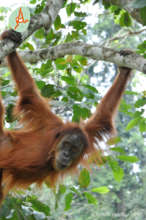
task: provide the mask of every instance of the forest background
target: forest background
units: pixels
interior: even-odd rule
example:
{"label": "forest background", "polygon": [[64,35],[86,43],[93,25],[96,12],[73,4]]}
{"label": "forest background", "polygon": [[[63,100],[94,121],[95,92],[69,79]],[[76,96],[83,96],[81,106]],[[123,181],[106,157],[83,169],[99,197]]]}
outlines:
{"label": "forest background", "polygon": [[[20,54],[35,79],[38,87],[41,91],[42,95],[48,98],[53,97],[51,103],[53,107],[53,111],[65,120],[78,121],[81,119],[87,119],[94,110],[96,105],[110,87],[117,72],[118,65],[122,65],[134,69],[132,79],[121,102],[119,113],[116,121],[116,125],[118,132],[118,136],[108,142],[107,155],[110,158],[105,165],[93,165],[91,174],[81,166],[81,171],[78,176],[65,178],[63,183],[56,188],[56,190],[51,190],[45,183],[40,191],[34,184],[25,191],[12,192],[6,199],[0,211],[0,220],[10,219],[11,220],[48,220],[94,220],[142,220],[146,219],[146,158],[146,150],[145,146],[146,140],[146,76],[145,78],[146,70],[146,4],[145,0],[105,0],[101,1],[95,0],[52,0],[42,0],[18,1],[16,0],[4,2],[0,0],[0,32],[4,31],[8,26],[8,20],[9,16],[17,7],[26,6],[30,8],[32,25],[23,33],[23,43],[19,48]],[[12,46],[10,44],[3,46],[0,41],[0,59],[2,62],[0,67],[1,91],[6,109],[6,121],[5,126],[9,129],[15,128],[17,124],[12,115],[12,111],[17,98],[17,94],[4,58],[8,53]],[[126,59],[119,55],[119,51],[129,48],[134,53]]]}

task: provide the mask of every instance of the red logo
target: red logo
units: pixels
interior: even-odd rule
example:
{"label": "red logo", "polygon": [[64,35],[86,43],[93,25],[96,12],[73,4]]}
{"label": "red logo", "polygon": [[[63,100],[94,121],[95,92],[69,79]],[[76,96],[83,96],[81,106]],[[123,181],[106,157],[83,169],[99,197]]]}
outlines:
{"label": "red logo", "polygon": [[20,8],[18,16],[16,18],[16,23],[15,30],[16,30],[20,23],[27,23],[29,20],[28,19],[24,20],[23,13],[21,9],[22,8]]}

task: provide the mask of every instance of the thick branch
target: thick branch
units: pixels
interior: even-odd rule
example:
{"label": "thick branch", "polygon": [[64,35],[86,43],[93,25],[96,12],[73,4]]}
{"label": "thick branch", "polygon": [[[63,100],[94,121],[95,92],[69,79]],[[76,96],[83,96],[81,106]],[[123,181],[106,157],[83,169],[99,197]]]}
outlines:
{"label": "thick branch", "polygon": [[25,62],[34,63],[36,63],[41,60],[48,60],[46,59],[54,60],[57,58],[62,57],[66,55],[80,55],[88,57],[97,60],[101,60],[111,62],[116,64],[119,66],[123,66],[138,70],[144,73],[146,73],[146,59],[143,57],[133,52],[132,51],[130,55],[121,55],[120,52],[109,48],[103,47],[101,47],[97,45],[92,45],[77,41],[79,42],[69,43],[68,43],[45,49],[37,50],[33,52],[31,51],[24,51],[20,53],[20,54]]}
{"label": "thick branch", "polygon": [[[120,54],[119,52],[109,48],[103,47],[101,47],[97,45],[91,45],[80,42],[73,42],[75,43],[70,43],[59,45],[58,46],[46,49],[39,50],[33,51],[35,52],[29,51],[21,52],[20,54],[23,58],[25,62],[36,63],[41,60],[48,59],[53,60],[60,57],[71,54],[72,55],[77,54],[91,58],[97,60],[102,60],[112,62],[120,66],[130,67],[130,68],[139,70],[140,71],[146,73],[146,60],[141,56],[134,53],[134,52],[129,55],[125,56],[121,55]],[[23,34],[22,39],[23,41],[35,31],[40,28],[43,27],[47,28],[47,30],[49,30],[56,17],[57,16],[60,9],[62,8],[64,0],[48,0],[45,8],[41,14],[32,17],[30,23],[29,27]],[[18,46],[16,43],[16,45],[11,41],[5,41],[5,40],[0,42],[0,60],[4,60],[2,59]],[[119,4],[123,1],[118,0]],[[111,0],[112,3],[115,0]],[[4,65],[4,63],[1,64]]]}
{"label": "thick branch", "polygon": [[[32,17],[28,28],[24,33],[23,31],[22,41],[23,41],[27,38],[34,32],[42,27],[46,28],[48,31],[56,18],[58,14],[60,9],[62,8],[64,0],[48,0],[46,4],[46,6],[43,11],[39,14]],[[18,47],[18,44],[15,44],[11,41],[7,41],[3,40],[5,41],[0,42],[0,49],[1,47],[0,54],[0,60],[2,60],[5,56],[11,52],[17,47]]]}

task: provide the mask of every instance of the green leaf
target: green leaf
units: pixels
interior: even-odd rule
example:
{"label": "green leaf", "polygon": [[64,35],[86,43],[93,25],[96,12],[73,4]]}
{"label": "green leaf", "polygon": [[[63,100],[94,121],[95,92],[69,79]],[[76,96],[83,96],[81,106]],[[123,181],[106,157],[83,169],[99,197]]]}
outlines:
{"label": "green leaf", "polygon": [[127,91],[126,89],[125,94],[128,95],[138,95],[140,93],[133,91]]}
{"label": "green leaf", "polygon": [[59,15],[58,15],[55,20],[54,25],[56,30],[58,30],[63,27],[61,23],[61,19]]}
{"label": "green leaf", "polygon": [[65,197],[65,209],[64,210],[66,211],[70,209],[71,208],[71,204],[73,199],[73,193],[72,192],[68,193]]}
{"label": "green leaf", "polygon": [[85,66],[89,63],[88,62],[87,58],[79,55],[76,55],[75,58],[75,60],[79,61],[81,65]]}
{"label": "green leaf", "polygon": [[142,119],[139,124],[140,133],[141,132],[146,132],[146,119]]}
{"label": "green leaf", "polygon": [[51,215],[50,214],[50,209],[48,205],[46,205],[38,200],[37,199],[34,195],[33,197],[27,197],[27,202],[31,202],[32,208],[37,211],[42,212],[47,216]]}
{"label": "green leaf", "polygon": [[68,102],[68,100],[69,102],[68,97],[64,96],[62,99],[63,102]]}
{"label": "green leaf", "polygon": [[130,121],[126,127],[126,131],[128,131],[134,127],[139,124],[140,118],[138,117],[136,118],[134,118],[134,119]]}
{"label": "green leaf", "polygon": [[107,187],[103,186],[101,187],[94,188],[93,187],[92,192],[100,193],[101,194],[105,194],[109,192],[110,191]]}
{"label": "green leaf", "polygon": [[75,28],[73,29],[80,30],[86,27],[87,23],[85,22],[80,21],[76,20],[72,21],[69,23],[69,26],[73,26]]}
{"label": "green leaf", "polygon": [[86,29],[82,29],[82,33],[85,35],[87,35],[87,30]]}
{"label": "green leaf", "polygon": [[48,84],[49,85],[45,85],[42,89],[41,91],[43,96],[46,97],[52,97],[55,92],[54,87],[54,85]]}
{"label": "green leaf", "polygon": [[44,8],[46,5],[46,0],[42,0],[40,4],[37,4],[35,10],[35,14],[37,14],[41,13]]}
{"label": "green leaf", "polygon": [[7,80],[1,79],[1,85],[3,86],[7,86],[10,82],[10,80]]}
{"label": "green leaf", "polygon": [[36,0],[30,0],[30,4],[36,4]]}
{"label": "green leaf", "polygon": [[70,190],[79,196],[81,196],[81,192],[78,190],[73,186],[70,188]]}
{"label": "green leaf", "polygon": [[139,108],[145,105],[146,105],[146,98],[145,97],[136,101],[135,106],[137,108]]}
{"label": "green leaf", "polygon": [[66,8],[67,15],[70,16],[74,11],[77,5],[76,3],[71,3],[67,5]]}
{"label": "green leaf", "polygon": [[59,194],[64,194],[66,191],[66,186],[62,184],[60,184],[59,187]]}
{"label": "green leaf", "polygon": [[67,69],[67,65],[68,65],[65,59],[63,58],[59,58],[55,60],[55,62],[57,69],[62,70]]}
{"label": "green leaf", "polygon": [[66,186],[61,184],[59,186],[59,190],[58,191],[55,195],[55,209],[57,209],[59,205],[60,200],[63,195],[66,191]]}
{"label": "green leaf", "polygon": [[121,138],[119,137],[112,137],[114,138],[110,138],[107,142],[108,145],[114,145],[120,142],[121,140]]}
{"label": "green leaf", "polygon": [[62,91],[58,89],[56,89],[53,95],[53,97],[57,98],[58,97],[62,96]]}
{"label": "green leaf", "polygon": [[80,64],[77,60],[73,60],[71,64],[71,66],[74,68],[72,69],[79,73],[81,73],[83,68],[82,68]]}
{"label": "green leaf", "polygon": [[117,171],[113,171],[114,179],[118,182],[119,182],[123,179],[124,175],[124,173],[123,169],[119,167],[119,170]]}
{"label": "green leaf", "polygon": [[73,68],[73,70],[77,72],[77,73],[81,73],[83,69],[80,65],[74,65]]}
{"label": "green leaf", "polygon": [[55,37],[55,35],[53,29],[51,29],[47,35],[47,39],[49,40],[53,40]]}
{"label": "green leaf", "polygon": [[87,199],[89,204],[92,204],[97,205],[97,199],[91,194],[87,192],[84,192],[84,194]]}
{"label": "green leaf", "polygon": [[27,49],[27,48],[32,51],[34,51],[34,48],[32,44],[28,42],[24,43],[23,42],[23,46],[22,44],[21,49]]}
{"label": "green leaf", "polygon": [[9,122],[9,123],[14,121],[13,111],[14,107],[14,105],[13,104],[9,104],[6,110],[6,121]]}
{"label": "green leaf", "polygon": [[124,161],[132,163],[138,162],[140,160],[135,156],[121,155],[120,155],[116,157],[122,161]]}
{"label": "green leaf", "polygon": [[85,85],[87,84],[81,86],[81,87],[83,94],[84,92],[84,97],[87,97],[87,99],[91,99],[95,101],[97,99],[95,97],[98,92],[95,87],[93,87],[89,85]]}
{"label": "green leaf", "polygon": [[66,38],[65,42],[69,42],[73,40],[74,38],[74,40],[78,40],[79,39],[79,35],[78,31],[72,31],[71,34],[69,32]]}
{"label": "green leaf", "polygon": [[131,108],[131,105],[126,103],[124,99],[121,101],[120,107],[120,111],[126,113],[128,113]]}
{"label": "green leaf", "polygon": [[40,81],[36,81],[37,86],[40,90],[46,85],[44,81],[38,80]]}
{"label": "green leaf", "polygon": [[[105,0],[103,0],[103,4],[106,10],[107,9],[111,6],[111,5],[109,1]],[[95,2],[99,2],[96,0],[95,0]]]}
{"label": "green leaf", "polygon": [[53,61],[49,60],[47,62],[42,64],[40,69],[38,71],[41,75],[42,76],[46,76],[50,71],[51,73],[53,69],[52,62]]}
{"label": "green leaf", "polygon": [[143,113],[143,111],[135,111],[133,115],[133,119],[134,118],[140,117],[138,118],[140,119]]}
{"label": "green leaf", "polygon": [[96,88],[90,85],[83,85],[84,87],[89,89],[90,90],[94,93],[98,93],[98,92]]}
{"label": "green leaf", "polygon": [[90,110],[89,109],[80,107],[78,104],[74,104],[73,107],[73,116],[72,120],[76,122],[79,122],[80,120],[80,118],[85,119],[89,117],[90,115]]}
{"label": "green leaf", "polygon": [[123,179],[124,173],[123,169],[120,167],[117,161],[112,159],[111,157],[107,157],[108,161],[109,164],[113,172],[114,177],[117,182],[119,182]]}
{"label": "green leaf", "polygon": [[113,171],[118,171],[119,170],[119,166],[118,162],[110,157],[107,157],[108,161],[108,162],[110,166]]}
{"label": "green leaf", "polygon": [[76,12],[75,10],[74,14],[75,16],[80,17],[86,17],[87,15],[87,13],[83,12]]}
{"label": "green leaf", "polygon": [[44,29],[42,28],[40,29],[39,30],[35,32],[34,36],[39,39],[44,39]]}
{"label": "green leaf", "polygon": [[121,11],[121,10],[118,6],[114,5],[111,5],[110,10],[113,14],[114,12],[114,15],[119,15]]}
{"label": "green leaf", "polygon": [[76,79],[72,76],[67,77],[69,76],[63,76],[60,78],[68,84],[71,85],[76,85],[77,84]]}
{"label": "green leaf", "polygon": [[58,58],[55,60],[55,64],[66,64],[66,59],[64,58]]}
{"label": "green leaf", "polygon": [[120,147],[112,147],[114,148],[110,148],[110,150],[115,151],[120,153],[124,153],[122,154],[126,153],[124,149]]}
{"label": "green leaf", "polygon": [[128,27],[132,25],[132,21],[130,16],[128,12],[127,13],[126,11],[122,13],[120,17],[119,22],[120,26],[127,26]]}
{"label": "green leaf", "polygon": [[142,8],[141,7],[140,12],[141,18],[143,22],[144,25],[146,25],[146,7]]}
{"label": "green leaf", "polygon": [[80,0],[81,3],[84,4],[88,3],[90,1],[88,0]]}
{"label": "green leaf", "polygon": [[88,186],[90,183],[90,175],[87,169],[84,168],[80,173],[79,179],[79,183],[81,187],[88,187]]}
{"label": "green leaf", "polygon": [[138,45],[138,49],[139,49],[137,52],[143,55],[144,54],[146,53],[146,39],[145,41]]}
{"label": "green leaf", "polygon": [[82,101],[83,97],[84,97],[82,91],[81,93],[80,89],[74,86],[75,87],[71,86],[69,88],[68,86],[67,92],[68,96],[69,96],[73,99],[77,100],[78,101]]}

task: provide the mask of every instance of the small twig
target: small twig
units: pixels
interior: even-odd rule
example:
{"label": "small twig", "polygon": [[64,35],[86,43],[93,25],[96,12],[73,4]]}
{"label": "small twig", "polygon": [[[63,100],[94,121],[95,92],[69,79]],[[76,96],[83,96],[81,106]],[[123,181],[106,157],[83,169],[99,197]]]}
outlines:
{"label": "small twig", "polygon": [[[124,39],[133,35],[137,35],[141,33],[146,31],[146,28],[142,29],[138,31],[134,31],[128,30],[128,32],[120,36],[118,36],[112,38],[107,41],[106,45],[107,45],[113,41],[117,40]],[[119,35],[119,33],[117,34]]]}

